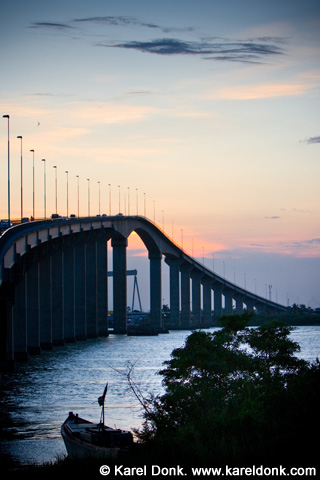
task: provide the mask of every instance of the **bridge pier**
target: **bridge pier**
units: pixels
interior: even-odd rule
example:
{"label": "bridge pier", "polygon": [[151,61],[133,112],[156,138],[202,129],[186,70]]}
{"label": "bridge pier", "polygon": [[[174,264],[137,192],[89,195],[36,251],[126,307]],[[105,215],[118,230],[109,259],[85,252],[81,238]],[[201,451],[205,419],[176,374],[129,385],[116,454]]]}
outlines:
{"label": "bridge pier", "polygon": [[127,238],[112,238],[111,243],[113,250],[113,306],[114,314],[113,312],[114,324],[114,332],[118,334],[123,334],[127,333],[127,299],[126,258]]}
{"label": "bridge pier", "polygon": [[149,252],[150,272],[150,308],[151,326],[159,332],[162,328],[162,324],[161,303],[162,299],[161,276],[161,265],[162,255],[159,253],[155,253]]}
{"label": "bridge pier", "polygon": [[236,309],[235,307],[236,314],[242,314],[243,312],[243,302],[244,298],[242,294],[236,294],[234,297],[234,298],[236,302]]}
{"label": "bridge pier", "polygon": [[214,294],[214,316],[216,319],[222,316],[222,287],[218,282],[214,282],[213,284]]}
{"label": "bridge pier", "polygon": [[225,288],[224,288],[223,292],[225,299],[225,314],[227,315],[231,315],[233,312],[233,302],[232,304],[233,298],[233,293],[231,289]]}
{"label": "bridge pier", "polygon": [[52,255],[51,272],[51,296],[52,300],[51,304],[52,326],[52,337],[53,345],[64,345],[64,326],[63,307],[62,309],[63,301],[63,252],[61,246],[58,242],[55,245],[55,250]]}
{"label": "bridge pier", "polygon": [[68,237],[69,241],[64,241],[63,256],[63,277],[62,300],[63,319],[64,333],[64,342],[75,342],[75,327],[74,304],[74,267],[75,263],[74,254],[74,246],[72,240]]}
{"label": "bridge pier", "polygon": [[94,232],[88,232],[85,245],[85,257],[86,261],[85,266],[86,270],[85,297],[85,304],[86,326],[86,333],[88,338],[93,338],[97,337],[97,294],[96,296],[97,286],[97,248],[96,241],[94,237]]}
{"label": "bridge pier", "polygon": [[196,269],[191,271],[192,287],[192,313],[191,328],[200,328],[201,324],[201,284],[202,272]]}
{"label": "bridge pier", "polygon": [[24,274],[16,285],[15,290],[15,302],[12,309],[13,317],[14,353],[14,360],[21,361],[25,361],[29,358],[27,342],[27,334],[26,301],[26,277]]}
{"label": "bridge pier", "polygon": [[180,268],[179,270],[180,260],[177,258],[173,258],[166,256],[165,261],[170,267],[170,302],[170,329],[179,329],[180,325]]}
{"label": "bridge pier", "polygon": [[[41,251],[39,267],[39,318],[41,319],[40,328],[40,347],[43,349],[50,350],[53,348],[52,331],[52,271],[51,273],[52,265],[52,258],[48,251],[49,249],[41,245]],[[43,253],[43,249],[45,250],[45,254]]]}
{"label": "bridge pier", "polygon": [[108,278],[107,241],[107,237],[104,231],[98,231],[97,234],[97,247],[96,251],[97,257],[96,267],[97,271],[97,286],[96,284],[97,292],[97,334],[100,336],[104,336],[108,335]]}
{"label": "bridge pier", "polygon": [[26,311],[27,333],[27,345],[28,353],[33,354],[40,354],[41,350],[40,345],[40,330],[39,307],[39,268],[38,259],[36,258],[32,263],[26,274]]}
{"label": "bridge pier", "polygon": [[203,316],[202,327],[205,328],[209,328],[211,325],[211,320],[212,300],[212,295],[211,291],[212,291],[211,287],[212,281],[210,277],[204,276],[202,280],[203,290]]}
{"label": "bridge pier", "polygon": [[75,261],[74,266],[74,306],[75,328],[75,336],[76,340],[83,340],[87,338],[86,323],[86,282],[85,278],[86,272],[86,252],[84,240],[83,241],[84,234],[80,233],[77,238],[74,248]]}
{"label": "bridge pier", "polygon": [[181,313],[180,318],[181,322],[180,327],[183,329],[190,329],[191,325],[190,297],[190,273],[193,268],[191,264],[184,262],[186,263],[182,263],[181,267]]}

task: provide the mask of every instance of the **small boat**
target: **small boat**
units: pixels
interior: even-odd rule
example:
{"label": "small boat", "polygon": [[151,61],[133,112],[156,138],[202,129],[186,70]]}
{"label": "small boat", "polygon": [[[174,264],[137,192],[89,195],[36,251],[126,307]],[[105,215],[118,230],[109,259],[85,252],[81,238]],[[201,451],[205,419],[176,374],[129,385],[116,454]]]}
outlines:
{"label": "small boat", "polygon": [[129,451],[133,444],[133,434],[129,431],[109,427],[104,425],[104,403],[108,385],[107,383],[102,396],[98,398],[98,402],[102,409],[100,422],[96,424],[82,418],[70,411],[67,418],[61,426],[61,433],[68,454],[70,458],[113,456],[122,451]]}

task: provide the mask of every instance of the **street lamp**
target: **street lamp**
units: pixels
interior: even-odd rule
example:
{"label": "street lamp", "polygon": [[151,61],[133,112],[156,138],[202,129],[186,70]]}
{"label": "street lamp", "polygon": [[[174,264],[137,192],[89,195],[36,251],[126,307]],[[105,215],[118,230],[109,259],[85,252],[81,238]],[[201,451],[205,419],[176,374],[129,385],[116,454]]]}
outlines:
{"label": "street lamp", "polygon": [[68,171],[65,171],[65,172],[67,175],[67,218],[69,218],[68,211]]}
{"label": "street lamp", "polygon": [[3,115],[3,118],[7,118],[8,122],[8,215],[9,225],[10,223],[10,148],[9,129],[9,122],[10,116],[8,115]]}
{"label": "street lamp", "polygon": [[100,215],[100,181],[97,182],[99,186],[99,217]]}
{"label": "street lamp", "polygon": [[58,168],[57,166],[53,166],[53,167],[55,170],[55,212],[57,215],[57,172]]}
{"label": "street lamp", "polygon": [[111,184],[108,184],[109,188],[109,216],[111,216]]}
{"label": "street lamp", "polygon": [[90,217],[90,180],[89,178],[87,179],[88,183],[88,217]]}
{"label": "street lamp", "polygon": [[121,212],[120,203],[120,185],[118,185],[119,195],[119,214]]}
{"label": "street lamp", "polygon": [[128,216],[130,216],[130,187],[127,187],[128,191]]}
{"label": "street lamp", "polygon": [[79,175],[76,175],[77,180],[78,178],[77,183],[77,198],[78,214],[78,219],[79,217]]}
{"label": "street lamp", "polygon": [[33,153],[33,220],[35,220],[35,174],[34,157],[34,149],[32,149],[29,151]]}
{"label": "street lamp", "polygon": [[44,159],[42,159],[42,162],[44,162],[44,219],[46,219],[46,160]]}
{"label": "street lamp", "polygon": [[17,136],[17,138],[21,140],[21,220],[22,222],[23,214],[23,165],[22,148],[22,136]]}
{"label": "street lamp", "polygon": [[138,217],[138,188],[136,188],[136,214]]}

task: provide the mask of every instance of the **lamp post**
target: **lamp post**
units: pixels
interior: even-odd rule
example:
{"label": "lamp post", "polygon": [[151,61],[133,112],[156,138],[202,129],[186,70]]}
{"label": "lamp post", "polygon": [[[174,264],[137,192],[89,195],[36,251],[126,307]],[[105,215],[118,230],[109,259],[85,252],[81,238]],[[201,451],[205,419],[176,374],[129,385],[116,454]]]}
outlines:
{"label": "lamp post", "polygon": [[22,141],[23,137],[21,136],[17,136],[17,138],[21,140],[21,155],[20,159],[21,167],[21,220],[22,222],[23,214],[23,165],[22,148]]}
{"label": "lamp post", "polygon": [[138,217],[138,188],[136,188],[136,214]]}
{"label": "lamp post", "polygon": [[67,175],[67,218],[69,218],[68,212],[69,214],[68,203],[68,171],[65,171],[65,172]]}
{"label": "lamp post", "polygon": [[57,166],[53,166],[53,167],[55,170],[55,212],[57,215],[57,172],[58,168]]}
{"label": "lamp post", "polygon": [[77,181],[77,201],[78,215],[78,219],[79,217],[79,175],[76,175]]}
{"label": "lamp post", "polygon": [[128,216],[130,216],[130,187],[127,187],[128,191]]}
{"label": "lamp post", "polygon": [[9,225],[10,223],[10,147],[9,128],[9,122],[10,116],[8,115],[3,115],[3,118],[7,118],[8,122],[8,153],[7,151],[8,157],[8,215]]}
{"label": "lamp post", "polygon": [[111,216],[111,184],[108,184],[109,188],[109,216]]}
{"label": "lamp post", "polygon": [[42,162],[44,162],[44,219],[46,219],[46,160],[44,159],[42,159]]}
{"label": "lamp post", "polygon": [[119,214],[121,212],[120,203],[120,185],[118,185],[119,195]]}
{"label": "lamp post", "polygon": [[90,217],[90,180],[89,178],[87,179],[88,183],[88,217]]}
{"label": "lamp post", "polygon": [[34,157],[34,149],[32,149],[29,151],[33,153],[33,220],[35,220],[35,174]]}
{"label": "lamp post", "polygon": [[144,191],[144,217],[146,217],[146,194]]}
{"label": "lamp post", "polygon": [[99,186],[99,217],[100,215],[100,181],[97,182]]}

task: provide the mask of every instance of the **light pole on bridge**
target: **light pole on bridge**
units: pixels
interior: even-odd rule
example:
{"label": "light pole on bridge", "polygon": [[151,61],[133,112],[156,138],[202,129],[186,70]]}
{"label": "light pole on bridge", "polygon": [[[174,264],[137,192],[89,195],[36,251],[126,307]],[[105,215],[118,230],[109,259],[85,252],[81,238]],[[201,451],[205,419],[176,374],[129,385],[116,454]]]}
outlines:
{"label": "light pole on bridge", "polygon": [[34,153],[35,151],[36,150],[32,149],[29,151],[33,153],[33,220],[35,220],[35,172],[34,157]]}
{"label": "light pole on bridge", "polygon": [[67,175],[67,218],[69,218],[69,210],[68,205],[69,207],[68,196],[69,185],[68,178],[68,173],[70,172],[66,171],[65,172]]}
{"label": "light pole on bridge", "polygon": [[57,215],[57,172],[58,168],[57,166],[53,166],[53,167],[55,170],[55,212]]}
{"label": "light pole on bridge", "polygon": [[100,181],[97,182],[99,186],[99,217],[100,215]]}
{"label": "light pole on bridge", "polygon": [[78,217],[79,219],[79,175],[76,175],[77,181],[77,203]]}
{"label": "light pole on bridge", "polygon": [[44,162],[44,219],[46,219],[46,159],[42,159],[42,162]]}
{"label": "light pole on bridge", "polygon": [[89,178],[87,179],[88,183],[88,217],[90,217],[90,180]]}
{"label": "light pole on bridge", "polygon": [[10,116],[8,115],[3,115],[3,118],[7,118],[8,128],[8,147],[7,151],[8,159],[8,215],[9,225],[10,223],[10,145],[9,126],[9,122]]}
{"label": "light pole on bridge", "polygon": [[23,214],[23,164],[22,147],[22,141],[23,137],[21,136],[17,136],[17,138],[21,140],[21,153],[20,157],[21,175],[21,220],[22,222]]}

